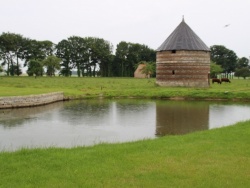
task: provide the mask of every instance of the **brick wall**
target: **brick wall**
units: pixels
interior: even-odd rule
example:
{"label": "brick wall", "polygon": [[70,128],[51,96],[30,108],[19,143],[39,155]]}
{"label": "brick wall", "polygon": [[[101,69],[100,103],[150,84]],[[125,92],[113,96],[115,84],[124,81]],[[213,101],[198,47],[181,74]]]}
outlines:
{"label": "brick wall", "polygon": [[156,69],[156,83],[162,86],[177,86],[200,87],[209,87],[209,83],[210,61],[210,53],[203,51],[164,51],[160,52],[157,52],[156,63],[157,68]]}

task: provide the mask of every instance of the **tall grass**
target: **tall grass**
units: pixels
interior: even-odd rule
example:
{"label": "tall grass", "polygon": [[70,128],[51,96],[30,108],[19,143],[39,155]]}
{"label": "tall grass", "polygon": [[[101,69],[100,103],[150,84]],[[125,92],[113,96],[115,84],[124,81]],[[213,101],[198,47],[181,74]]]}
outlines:
{"label": "tall grass", "polygon": [[238,123],[234,126],[200,132],[179,136],[167,136],[152,140],[137,141],[132,143],[114,144],[103,144],[90,147],[80,147],[69,149],[52,148],[42,149],[21,150],[12,153],[8,152],[4,152],[0,153],[0,187],[250,187],[250,121]]}
{"label": "tall grass", "polygon": [[57,91],[63,91],[65,95],[74,98],[85,98],[108,97],[132,97],[155,98],[172,98],[205,99],[241,99],[250,100],[250,80],[234,79],[231,83],[215,84],[211,84],[209,88],[198,88],[176,87],[160,87],[155,84],[155,79],[117,78],[81,78],[73,77],[69,78],[61,77],[36,77],[38,78],[30,77],[0,77],[0,96],[13,96],[45,93]]}

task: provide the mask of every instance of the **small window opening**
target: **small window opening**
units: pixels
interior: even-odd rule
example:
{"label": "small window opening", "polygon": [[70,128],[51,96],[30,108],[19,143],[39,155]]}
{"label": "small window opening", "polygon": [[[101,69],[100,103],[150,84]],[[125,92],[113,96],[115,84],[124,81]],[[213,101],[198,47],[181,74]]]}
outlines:
{"label": "small window opening", "polygon": [[176,50],[172,50],[172,53],[176,53]]}
{"label": "small window opening", "polygon": [[172,74],[174,75],[175,74],[175,70],[172,70]]}

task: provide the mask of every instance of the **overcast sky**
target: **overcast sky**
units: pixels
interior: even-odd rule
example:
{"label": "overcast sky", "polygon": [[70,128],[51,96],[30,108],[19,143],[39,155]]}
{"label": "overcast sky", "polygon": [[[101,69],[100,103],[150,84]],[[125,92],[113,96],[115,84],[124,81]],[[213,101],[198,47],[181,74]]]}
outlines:
{"label": "overcast sky", "polygon": [[[71,36],[90,37],[88,36],[102,38],[110,42],[115,46],[122,41],[144,44],[153,49],[157,49],[179,24],[182,20],[184,14],[185,21],[192,29],[205,43],[209,47],[213,45],[223,45],[232,50],[240,57],[245,57],[249,58],[250,54],[250,0],[0,0],[0,33],[5,32],[9,32],[23,35],[25,37],[38,40],[49,40],[56,44],[62,40]],[[227,28],[223,26],[230,24]]]}

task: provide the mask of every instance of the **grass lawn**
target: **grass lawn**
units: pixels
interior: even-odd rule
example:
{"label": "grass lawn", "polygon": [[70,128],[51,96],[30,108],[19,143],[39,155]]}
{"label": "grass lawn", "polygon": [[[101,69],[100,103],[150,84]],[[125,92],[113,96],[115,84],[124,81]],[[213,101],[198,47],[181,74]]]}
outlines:
{"label": "grass lawn", "polygon": [[90,147],[80,147],[69,149],[65,149],[55,148],[22,150],[14,152],[4,152],[0,153],[0,187],[219,187],[250,187],[250,121],[238,123],[237,125],[211,130],[193,133],[187,135],[175,136],[167,136],[151,140],[146,140],[129,143],[115,144],[102,144]]}
{"label": "grass lawn", "polygon": [[235,79],[230,83],[216,84],[211,84],[211,88],[198,88],[176,87],[160,87],[155,84],[155,78],[147,79],[123,78],[84,78],[72,77],[68,78],[62,77],[36,77],[38,78],[30,77],[0,77],[0,96],[14,96],[46,93],[58,91],[63,91],[66,96],[73,98],[85,98],[108,97],[131,97],[154,98],[171,98],[173,97],[178,98],[199,99],[203,99],[207,98],[212,99],[239,99],[250,100],[250,79]]}

